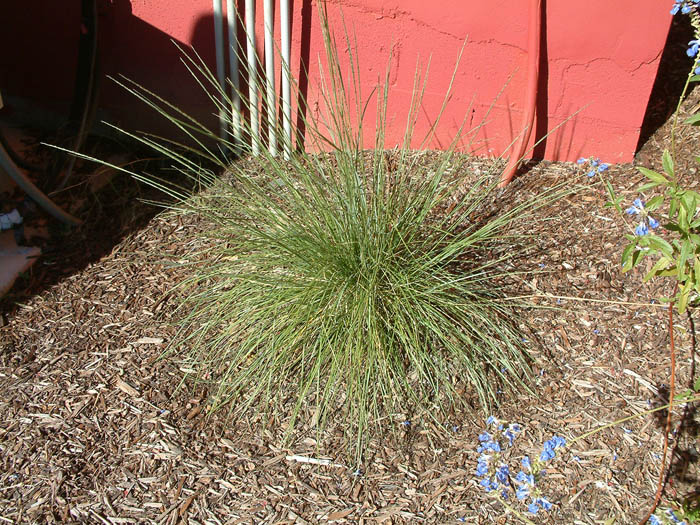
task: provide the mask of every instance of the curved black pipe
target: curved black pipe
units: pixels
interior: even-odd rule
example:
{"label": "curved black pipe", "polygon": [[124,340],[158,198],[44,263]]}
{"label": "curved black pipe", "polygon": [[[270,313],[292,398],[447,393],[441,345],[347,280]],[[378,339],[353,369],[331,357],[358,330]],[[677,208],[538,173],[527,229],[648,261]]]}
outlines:
{"label": "curved black pipe", "polygon": [[[76,71],[75,90],[69,118],[73,129],[77,122],[76,137],[71,149],[77,152],[81,149],[96,114],[98,95],[97,83],[98,69],[98,17],[97,0],[81,0],[81,32],[78,50],[78,66]],[[62,152],[53,164],[50,179],[52,180],[61,173],[67,161],[68,165],[65,175],[55,191],[59,191],[64,188],[72,172],[76,157]]]}

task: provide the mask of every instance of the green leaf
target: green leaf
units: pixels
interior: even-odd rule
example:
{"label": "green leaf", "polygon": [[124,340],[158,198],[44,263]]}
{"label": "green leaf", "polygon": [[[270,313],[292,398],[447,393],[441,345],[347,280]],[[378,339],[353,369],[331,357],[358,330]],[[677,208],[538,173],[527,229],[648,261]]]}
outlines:
{"label": "green leaf", "polygon": [[643,250],[637,250],[633,253],[632,258],[632,266],[634,267],[638,265],[647,254],[647,252]]}
{"label": "green leaf", "polygon": [[611,517],[606,520],[603,525],[614,525],[616,521],[616,517],[614,516],[612,517]]}
{"label": "green leaf", "polygon": [[646,204],[645,207],[648,211],[655,211],[664,201],[664,196],[660,195],[658,195],[649,200]]}
{"label": "green leaf", "polygon": [[685,124],[696,125],[699,121],[700,123],[700,113],[699,113],[690,117],[685,120],[684,121]]}
{"label": "green leaf", "polygon": [[689,287],[690,282],[686,282],[677,296],[677,307],[680,314],[684,313],[687,307],[689,297],[691,289],[690,285]]}
{"label": "green leaf", "polygon": [[628,244],[623,250],[621,257],[622,268],[622,272],[624,273],[632,269],[633,263],[632,256],[636,248],[636,244]]}
{"label": "green leaf", "polygon": [[677,264],[678,268],[678,278],[679,282],[685,280],[686,276],[686,263],[690,254],[691,248],[691,244],[688,242],[683,242],[681,247],[679,259]]}
{"label": "green leaf", "polygon": [[649,235],[645,236],[648,246],[655,251],[659,252],[668,257],[672,259],[673,257],[673,249],[672,245],[662,238],[655,235]]}
{"label": "green leaf", "polygon": [[643,277],[643,282],[647,282],[652,278],[656,276],[662,271],[664,270],[671,264],[672,260],[666,257],[661,257],[663,258],[659,259],[649,272]]}
{"label": "green leaf", "polygon": [[683,231],[678,225],[678,224],[674,222],[671,222],[664,224],[664,228],[667,230],[679,233],[682,233]]}
{"label": "green leaf", "polygon": [[637,190],[639,193],[643,193],[660,185],[658,184],[660,183],[648,182],[650,183],[646,183],[638,188]]}
{"label": "green leaf", "polygon": [[668,184],[668,180],[661,174],[657,172],[644,167],[639,166],[641,167],[637,167],[638,171],[639,171],[653,182],[660,184]]}
{"label": "green leaf", "polygon": [[678,210],[678,226],[681,232],[685,233],[689,231],[689,226],[688,215],[685,206],[681,205]]}
{"label": "green leaf", "polygon": [[695,381],[693,387],[694,391],[696,392],[700,392],[700,377],[698,377]]}
{"label": "green leaf", "polygon": [[678,206],[678,201],[676,198],[672,198],[669,205],[669,218],[673,218],[675,216]]}
{"label": "green leaf", "polygon": [[662,165],[664,170],[669,176],[674,177],[674,164],[673,159],[669,151],[665,149],[662,155]]}
{"label": "green leaf", "polygon": [[622,209],[620,205],[624,197],[617,197],[611,184],[608,180],[605,180],[605,183],[609,199],[605,206],[608,207],[613,207],[619,212],[617,213],[622,213]]}
{"label": "green leaf", "polygon": [[693,75],[689,78],[689,82],[696,82],[700,81],[700,75],[698,74],[694,75]]}
{"label": "green leaf", "polygon": [[675,264],[667,269],[659,272],[658,275],[660,277],[675,277],[677,273],[677,270]]}
{"label": "green leaf", "polygon": [[681,197],[681,204],[686,210],[689,219],[691,219],[695,216],[697,205],[697,197],[695,193],[689,191],[684,193]]}

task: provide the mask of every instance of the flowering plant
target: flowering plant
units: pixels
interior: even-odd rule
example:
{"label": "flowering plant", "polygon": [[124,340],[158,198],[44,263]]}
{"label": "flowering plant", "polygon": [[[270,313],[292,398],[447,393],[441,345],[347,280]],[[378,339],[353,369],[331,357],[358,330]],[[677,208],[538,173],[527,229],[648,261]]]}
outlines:
{"label": "flowering plant", "polygon": [[486,421],[487,428],[479,435],[479,445],[476,451],[480,453],[475,473],[478,479],[478,483],[487,493],[491,493],[513,512],[520,515],[518,511],[506,503],[514,493],[517,502],[526,507],[528,513],[535,515],[541,510],[546,512],[551,510],[553,505],[542,492],[538,483],[545,474],[544,466],[556,457],[558,449],[566,447],[566,441],[563,437],[555,436],[544,442],[540,455],[533,460],[527,454],[519,460],[519,469],[512,469],[512,448],[515,440],[522,431],[522,427],[515,422],[506,426],[491,415]]}
{"label": "flowering plant", "polygon": [[[629,242],[622,252],[622,271],[626,272],[637,266],[648,256],[656,261],[643,278],[645,282],[655,277],[673,277],[677,283],[671,296],[661,300],[674,303],[680,313],[684,313],[688,305],[697,304],[700,298],[700,194],[684,186],[674,167],[675,134],[678,124],[679,109],[691,82],[700,82],[700,0],[675,0],[671,13],[689,14],[696,36],[688,43],[687,56],[695,58],[676,109],[676,115],[672,124],[670,149],[664,151],[662,157],[662,173],[643,167],[637,168],[648,180],[638,188],[639,195],[654,190],[656,194],[646,202],[640,197],[636,198],[631,206],[623,212],[638,219],[632,234],[625,235]],[[622,198],[616,196],[609,181],[605,181],[610,199],[608,204],[623,214]],[[685,120],[685,124],[700,125],[700,112]],[[659,220],[663,221],[662,229],[664,236],[654,232],[659,226]]]}
{"label": "flowering plant", "polygon": [[[689,305],[700,303],[700,194],[686,187],[682,177],[677,172],[674,161],[675,147],[675,134],[678,127],[681,105],[691,83],[700,81],[700,0],[675,0],[670,14],[675,15],[679,13],[689,15],[694,31],[694,39],[689,42],[686,54],[694,59],[676,108],[675,115],[671,127],[670,148],[664,150],[661,161],[662,173],[645,167],[637,168],[648,180],[637,189],[640,195],[652,191],[656,194],[646,202],[639,196],[623,212],[638,221],[631,234],[626,235],[628,242],[622,253],[621,260],[623,273],[638,266],[644,258],[651,257],[655,262],[643,278],[645,282],[655,277],[672,277],[676,283],[670,296],[660,299],[668,303],[668,327],[670,346],[670,377],[669,406],[666,418],[662,464],[655,497],[651,508],[640,523],[663,523],[655,512],[660,501],[663,488],[664,472],[668,447],[668,436],[671,430],[671,417],[675,394],[675,354],[673,310],[675,306],[680,314],[684,313]],[[605,182],[610,199],[608,205],[623,213],[622,198],[615,195],[610,182]],[[680,395],[679,399],[696,400],[700,385],[699,381],[694,384],[695,396],[690,392]],[[700,123],[700,114],[696,113],[685,120],[686,124],[696,125]],[[662,518],[677,523],[684,523],[672,511]],[[659,229],[661,220],[661,234],[654,233]]]}
{"label": "flowering plant", "polygon": [[[655,277],[674,277],[678,284],[671,297],[661,299],[666,302],[671,301],[677,306],[679,312],[683,313],[689,304],[697,303],[700,291],[700,196],[697,192],[683,187],[675,173],[673,160],[671,155],[667,149],[662,156],[663,174],[644,167],[638,167],[639,171],[649,180],[637,190],[642,194],[657,187],[663,191],[645,202],[641,197],[636,198],[630,206],[623,211],[621,204],[622,199],[616,196],[608,180],[606,183],[610,199],[609,205],[614,207],[620,212],[636,218],[637,222],[631,234],[625,235],[629,242],[622,252],[621,262],[623,273],[637,266],[647,257],[655,258],[655,263],[643,278],[645,282]],[[666,238],[656,233],[662,220],[662,229]],[[666,213],[661,213],[663,204],[667,204]]]}

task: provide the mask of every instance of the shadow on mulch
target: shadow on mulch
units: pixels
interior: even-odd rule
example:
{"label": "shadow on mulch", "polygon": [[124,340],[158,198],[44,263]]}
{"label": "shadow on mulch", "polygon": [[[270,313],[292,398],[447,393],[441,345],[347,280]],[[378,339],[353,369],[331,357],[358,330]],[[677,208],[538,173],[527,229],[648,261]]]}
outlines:
{"label": "shadow on mulch", "polygon": [[[56,198],[57,203],[81,219],[83,223],[77,227],[66,226],[53,219],[33,205],[25,216],[25,223],[28,227],[46,225],[48,238],[32,238],[29,234],[25,244],[42,246],[42,255],[29,271],[19,277],[9,292],[0,299],[0,327],[20,303],[47,290],[68,277],[79,273],[87,267],[110,253],[125,237],[145,227],[162,208],[144,201],[167,203],[167,196],[123,173],[113,173],[105,184],[97,190],[92,189],[91,179],[105,176],[103,172],[110,171],[94,163],[78,162],[73,185],[66,193]],[[143,161],[149,154],[124,145],[116,147],[109,141],[99,139],[94,141],[92,147],[101,152],[93,154],[98,158],[110,159],[116,155],[132,164],[129,169],[158,173],[162,163],[151,154],[149,161]]]}

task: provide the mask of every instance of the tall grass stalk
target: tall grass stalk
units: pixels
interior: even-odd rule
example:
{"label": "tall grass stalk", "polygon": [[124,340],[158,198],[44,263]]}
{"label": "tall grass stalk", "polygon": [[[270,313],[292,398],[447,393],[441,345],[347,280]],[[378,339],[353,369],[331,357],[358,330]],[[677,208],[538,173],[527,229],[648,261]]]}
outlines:
{"label": "tall grass stalk", "polygon": [[[175,210],[202,215],[213,226],[204,235],[212,239],[205,252],[191,256],[191,277],[178,286],[180,331],[169,351],[195,379],[208,384],[212,409],[227,407],[235,416],[258,410],[279,416],[291,433],[302,414],[306,423],[322,431],[333,416],[341,414],[346,440],[359,458],[369,431],[396,428],[395,414],[423,414],[445,424],[448,410],[471,402],[486,409],[495,404],[499,388],[527,388],[530,367],[517,322],[517,301],[507,301],[507,284],[518,272],[517,261],[529,244],[527,237],[513,234],[515,222],[534,219],[532,212],[562,196],[561,188],[551,189],[524,203],[497,202],[498,170],[478,178],[466,173],[466,159],[455,152],[461,132],[446,151],[421,156],[410,148],[428,75],[417,74],[402,145],[386,151],[385,138],[388,99],[388,74],[370,97],[362,98],[359,62],[347,30],[342,44],[349,49],[350,69],[344,72],[323,4],[319,5],[326,54],[320,77],[321,111],[305,121],[311,143],[329,152],[314,154],[299,152],[288,162],[263,152],[253,172],[240,162],[228,163],[221,152],[239,148],[154,94],[124,80],[122,85],[154,108],[188,137],[189,146],[146,135],[129,134],[170,159],[177,170],[199,183],[195,195],[163,180],[128,172],[176,197]],[[218,109],[231,108],[230,99],[198,56],[189,53],[183,60]],[[364,116],[370,103],[377,105],[374,151],[363,151]],[[428,144],[449,99],[449,94],[422,144]]]}

